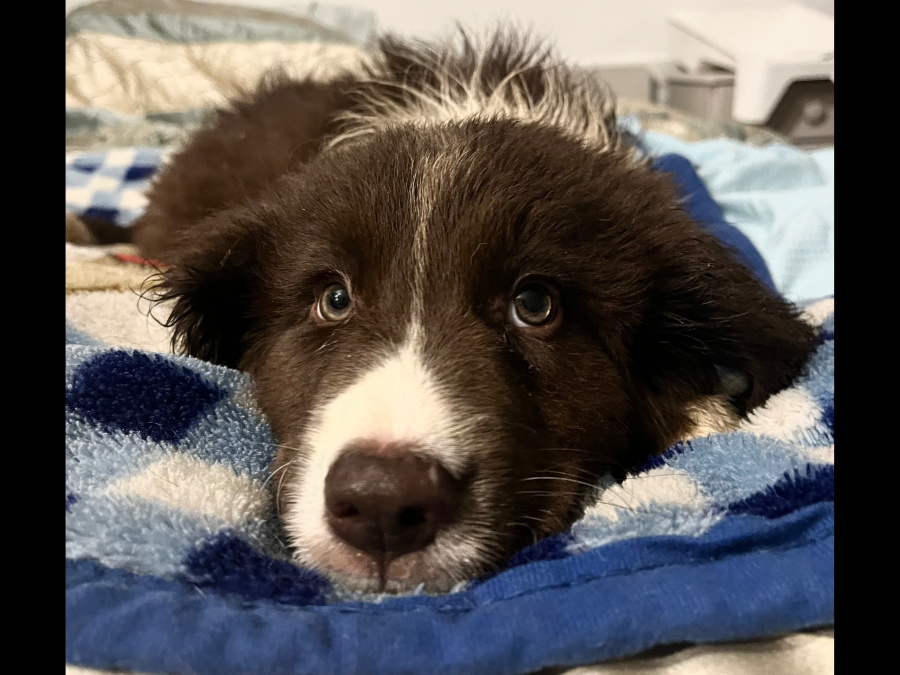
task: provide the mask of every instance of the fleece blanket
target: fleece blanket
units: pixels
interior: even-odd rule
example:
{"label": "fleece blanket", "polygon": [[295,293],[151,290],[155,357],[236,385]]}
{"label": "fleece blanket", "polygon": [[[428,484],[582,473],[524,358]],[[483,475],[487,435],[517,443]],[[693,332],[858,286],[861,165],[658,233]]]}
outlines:
{"label": "fleece blanket", "polygon": [[718,641],[769,635],[833,622],[833,302],[827,299],[808,308],[821,329],[822,343],[805,377],[758,412],[738,431],[679,443],[621,484],[609,487],[571,530],[520,552],[503,572],[442,597],[348,598],[317,574],[287,562],[267,487],[274,440],[253,400],[251,383],[244,375],[187,358],[91,345],[74,331],[67,335],[67,528],[67,663],[168,673],[527,673],[547,665],[573,665],[636,653],[659,644]]}
{"label": "fleece blanket", "polygon": [[[572,666],[640,653],[654,646],[687,642],[700,644],[773,635],[833,623],[833,517],[834,509],[833,298],[808,304],[806,317],[820,328],[821,343],[803,378],[750,417],[738,431],[682,441],[617,485],[609,485],[572,529],[521,551],[496,575],[471,581],[447,596],[351,597],[314,572],[291,563],[273,509],[269,465],[276,446],[254,398],[252,383],[244,374],[184,357],[111,346],[69,324],[66,339],[66,450],[67,664],[166,673],[527,673],[549,666]],[[694,215],[731,243],[764,281],[772,279],[764,264],[726,222],[687,159],[671,156],[658,159],[657,166],[673,175]]]}

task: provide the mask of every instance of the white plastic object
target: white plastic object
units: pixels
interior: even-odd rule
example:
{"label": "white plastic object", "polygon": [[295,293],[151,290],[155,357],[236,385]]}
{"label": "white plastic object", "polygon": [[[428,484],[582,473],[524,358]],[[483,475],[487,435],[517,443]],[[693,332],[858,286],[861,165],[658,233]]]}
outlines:
{"label": "white plastic object", "polygon": [[752,124],[765,124],[792,81],[803,80],[834,79],[834,21],[832,17],[802,5],[793,4],[778,8],[761,8],[718,10],[677,10],[668,15],[671,57],[693,73],[704,63],[732,71],[735,77],[732,117],[737,121]]}

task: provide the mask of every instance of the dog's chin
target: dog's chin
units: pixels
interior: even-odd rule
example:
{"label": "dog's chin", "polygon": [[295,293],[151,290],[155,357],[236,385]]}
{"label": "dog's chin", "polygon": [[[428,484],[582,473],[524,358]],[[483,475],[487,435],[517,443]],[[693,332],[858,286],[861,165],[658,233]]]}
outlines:
{"label": "dog's chin", "polygon": [[402,594],[414,593],[443,594],[451,591],[462,583],[488,570],[490,566],[487,562],[472,557],[454,562],[441,555],[441,547],[432,546],[391,559],[387,556],[382,562],[373,556],[355,549],[334,538],[308,546],[298,557],[300,562],[313,568],[344,590],[352,592]]}

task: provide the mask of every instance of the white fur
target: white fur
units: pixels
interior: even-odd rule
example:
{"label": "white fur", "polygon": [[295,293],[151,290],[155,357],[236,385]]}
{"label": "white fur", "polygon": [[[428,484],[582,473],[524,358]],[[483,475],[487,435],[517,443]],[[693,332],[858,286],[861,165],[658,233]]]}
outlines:
{"label": "white fur", "polygon": [[432,71],[438,80],[435,87],[425,89],[391,81],[386,75],[379,76],[379,70],[384,71],[384,64],[376,61],[372,81],[389,85],[391,93],[403,92],[402,101],[375,96],[369,97],[362,107],[341,115],[342,131],[329,142],[331,147],[399,125],[433,126],[479,119],[510,119],[552,127],[601,151],[620,148],[619,137],[615,124],[615,98],[602,81],[587,72],[568,68],[559,63],[548,63],[543,73],[545,93],[536,101],[522,87],[517,75],[537,65],[534,58],[524,57],[519,65],[490,92],[485,92],[481,82],[482,72],[488,52],[487,41],[482,40],[476,65],[468,80],[461,81],[451,74],[445,64],[455,53],[449,46],[443,61],[423,61],[419,64]]}
{"label": "white fur", "polygon": [[307,464],[297,493],[289,498],[287,512],[283,515],[287,529],[297,539],[301,551],[305,543],[333,537],[325,521],[324,491],[325,479],[333,463],[348,444],[355,441],[366,440],[384,443],[400,442],[414,444],[442,463],[452,475],[461,475],[467,460],[463,447],[457,440],[465,418],[455,412],[440,390],[414,342],[407,343],[314,413],[312,426],[307,438]]}
{"label": "white fur", "polygon": [[814,327],[820,327],[827,317],[834,312],[834,298],[825,298],[807,307],[802,314],[802,318]]}
{"label": "white fur", "polygon": [[430,247],[430,230],[434,209],[440,198],[442,190],[450,181],[462,163],[463,157],[459,149],[448,149],[436,156],[422,158],[416,171],[410,190],[411,211],[416,214],[412,253],[413,267],[413,293],[410,312],[410,342],[421,349],[424,342],[424,305],[425,283],[428,273],[431,254]]}
{"label": "white fur", "polygon": [[736,429],[740,423],[740,419],[734,409],[728,402],[726,396],[710,396],[688,407],[688,413],[692,420],[693,428],[685,436],[686,440],[701,437]]}

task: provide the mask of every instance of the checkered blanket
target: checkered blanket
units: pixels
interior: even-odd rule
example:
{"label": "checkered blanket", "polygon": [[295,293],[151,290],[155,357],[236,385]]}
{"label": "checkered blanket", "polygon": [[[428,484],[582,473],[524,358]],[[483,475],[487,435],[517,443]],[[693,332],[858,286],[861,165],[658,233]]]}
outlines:
{"label": "checkered blanket", "polygon": [[167,151],[157,148],[136,147],[96,152],[74,152],[66,154],[66,209],[78,216],[96,217],[126,227],[143,212],[146,206],[145,192],[150,179],[165,160]]}
{"label": "checkered blanket", "polygon": [[803,378],[759,410],[737,431],[681,442],[618,485],[610,486],[572,529],[519,552],[504,571],[445,596],[349,597],[313,571],[291,564],[267,488],[275,445],[246,375],[190,358],[107,347],[69,327],[66,351],[66,449],[67,663],[147,672],[228,674],[233,673],[527,673],[549,665],[581,664],[637,653],[655,645],[745,639],[833,623],[834,407],[833,403],[834,301],[828,298],[807,308],[810,319],[820,326],[821,343]]}

